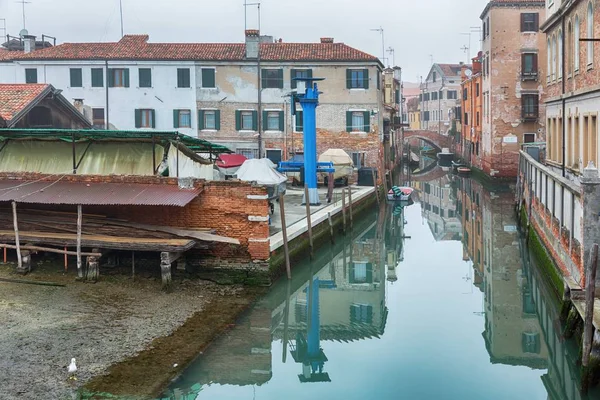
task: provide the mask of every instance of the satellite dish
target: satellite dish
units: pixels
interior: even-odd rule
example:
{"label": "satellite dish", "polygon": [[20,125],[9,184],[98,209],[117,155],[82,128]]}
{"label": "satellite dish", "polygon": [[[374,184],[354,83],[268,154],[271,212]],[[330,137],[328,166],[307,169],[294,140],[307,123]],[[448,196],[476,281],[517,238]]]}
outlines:
{"label": "satellite dish", "polygon": [[22,38],[28,35],[29,35],[29,33],[27,29],[23,29],[19,32],[19,36]]}
{"label": "satellite dish", "polygon": [[469,79],[472,75],[472,71],[470,69],[466,69],[468,70],[465,70],[465,74]]}

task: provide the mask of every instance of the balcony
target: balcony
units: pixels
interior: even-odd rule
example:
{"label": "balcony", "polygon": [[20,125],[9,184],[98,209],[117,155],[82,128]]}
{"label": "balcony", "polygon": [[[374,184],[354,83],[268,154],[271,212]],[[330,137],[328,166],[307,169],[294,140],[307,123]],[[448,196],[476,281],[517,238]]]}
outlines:
{"label": "balcony", "polygon": [[524,81],[537,81],[538,79],[538,75],[539,75],[537,71],[525,71],[521,73],[521,80]]}

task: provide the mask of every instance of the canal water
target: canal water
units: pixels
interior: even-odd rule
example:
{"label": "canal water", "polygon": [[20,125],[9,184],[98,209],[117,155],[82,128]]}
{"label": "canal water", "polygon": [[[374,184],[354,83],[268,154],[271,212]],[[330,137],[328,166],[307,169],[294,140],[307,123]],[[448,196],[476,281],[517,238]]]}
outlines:
{"label": "canal water", "polygon": [[424,399],[555,399],[580,400],[578,368],[575,364],[577,348],[561,339],[556,298],[530,258],[518,231],[513,209],[514,195],[508,188],[487,189],[474,180],[455,177],[438,167],[428,171],[423,182],[416,173],[407,183],[419,190],[414,204],[404,207],[388,204],[355,221],[352,232],[321,248],[312,262],[307,261],[293,268],[293,279],[279,281],[269,293],[238,321],[235,328],[215,341],[163,394],[164,399]]}

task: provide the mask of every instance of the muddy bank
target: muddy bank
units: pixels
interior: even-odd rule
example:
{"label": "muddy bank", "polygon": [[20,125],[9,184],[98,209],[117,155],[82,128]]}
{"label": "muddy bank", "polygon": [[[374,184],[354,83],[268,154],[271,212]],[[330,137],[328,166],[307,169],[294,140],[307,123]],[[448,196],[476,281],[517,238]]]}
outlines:
{"label": "muddy bank", "polygon": [[[14,274],[14,266],[0,264],[0,278],[21,279],[56,282],[66,286],[59,287],[0,282],[0,371],[0,398],[39,399],[74,399],[80,388],[88,382],[90,388],[123,393],[148,385],[157,391],[159,383],[166,382],[178,371],[172,367],[175,362],[182,366],[204,347],[197,344],[209,340],[235,319],[236,307],[243,308],[250,302],[247,291],[239,286],[224,286],[179,276],[174,277],[174,291],[168,294],[162,292],[160,278],[152,274],[141,274],[134,280],[123,274],[104,275],[101,281],[95,284],[75,282],[76,273],[72,270],[65,274],[61,266],[50,263],[36,267],[32,273],[24,278]],[[67,365],[73,356],[78,362],[77,380],[68,380]],[[224,310],[209,311],[223,299]],[[111,375],[102,378],[92,379],[106,373],[112,364]],[[116,385],[116,381],[126,381],[129,386]],[[147,387],[140,394],[150,393]],[[135,371],[129,375],[126,371]]]}

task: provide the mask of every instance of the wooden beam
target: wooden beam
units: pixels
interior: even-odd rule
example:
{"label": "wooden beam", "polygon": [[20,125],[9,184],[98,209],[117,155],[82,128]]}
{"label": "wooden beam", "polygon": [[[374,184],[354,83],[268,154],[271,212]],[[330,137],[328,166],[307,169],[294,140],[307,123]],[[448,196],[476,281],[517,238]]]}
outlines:
{"label": "wooden beam", "polygon": [[81,247],[82,225],[82,205],[78,205],[77,208],[77,239],[76,237],[77,242],[76,246],[77,260],[77,269],[79,278],[83,278],[82,262],[81,257]]}
{"label": "wooden beam", "polygon": [[13,217],[13,221],[15,237],[15,241],[16,245],[15,247],[17,251],[17,260],[18,258],[17,270],[20,271],[22,270],[22,261],[19,236],[19,232],[17,218],[17,205],[15,201],[12,202]]}
{"label": "wooden beam", "polygon": [[[75,256],[77,255],[77,252],[47,247],[32,245],[23,245],[19,247],[20,249],[55,253],[60,254]],[[80,255],[83,256],[90,256],[99,257],[103,256],[101,252],[81,252]],[[0,248],[13,249],[17,249],[17,246],[8,244],[0,244]]]}
{"label": "wooden beam", "polygon": [[89,141],[89,142],[86,147],[84,151],[78,161],[75,167],[76,170],[78,170],[83,160],[83,159],[88,151],[93,142],[94,141]]}

